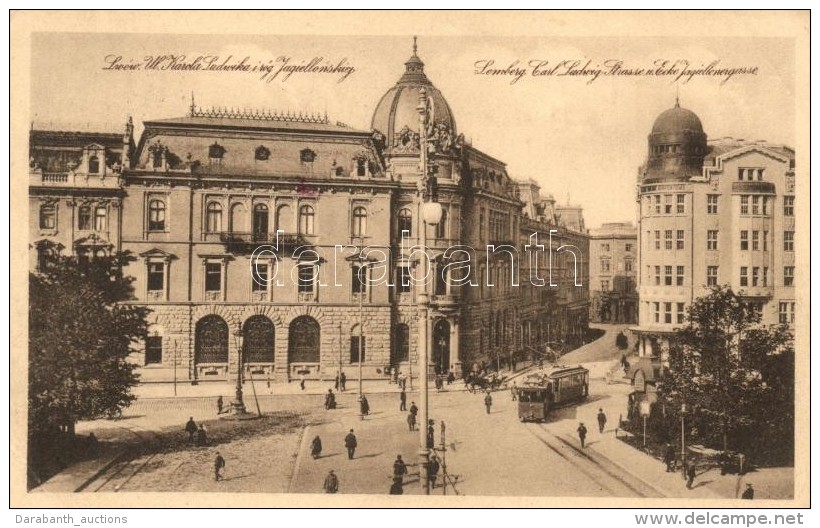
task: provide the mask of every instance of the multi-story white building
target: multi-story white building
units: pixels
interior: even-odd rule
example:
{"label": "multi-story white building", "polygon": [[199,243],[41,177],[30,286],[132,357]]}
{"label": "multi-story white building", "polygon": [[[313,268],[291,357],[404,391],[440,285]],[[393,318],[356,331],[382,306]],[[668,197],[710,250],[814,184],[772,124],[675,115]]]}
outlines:
{"label": "multi-story white building", "polygon": [[638,176],[639,324],[635,329],[639,337],[639,354],[643,357],[661,359],[656,364],[664,365],[671,333],[685,324],[686,309],[712,285],[728,285],[748,303],[761,312],[763,324],[794,323],[795,305],[794,279],[795,273],[795,153],[791,147],[728,137],[709,141],[698,116],[677,104],[657,118],[649,135],[647,160]]}

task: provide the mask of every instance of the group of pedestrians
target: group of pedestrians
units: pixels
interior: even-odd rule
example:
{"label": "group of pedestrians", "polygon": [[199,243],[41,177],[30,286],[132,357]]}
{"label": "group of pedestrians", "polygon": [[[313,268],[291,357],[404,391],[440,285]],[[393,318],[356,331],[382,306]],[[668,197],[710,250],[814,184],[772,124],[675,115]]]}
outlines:
{"label": "group of pedestrians", "polygon": [[206,446],[208,442],[206,430],[204,424],[200,423],[198,426],[192,417],[191,416],[184,426],[184,430],[188,435],[188,442],[200,447],[202,446]]}

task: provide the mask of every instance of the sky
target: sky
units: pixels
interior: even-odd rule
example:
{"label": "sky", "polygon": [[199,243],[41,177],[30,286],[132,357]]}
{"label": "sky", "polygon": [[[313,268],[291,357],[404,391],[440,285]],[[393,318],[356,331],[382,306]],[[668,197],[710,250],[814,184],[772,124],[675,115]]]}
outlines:
{"label": "sky", "polygon": [[[560,202],[582,204],[588,228],[612,221],[634,221],[637,169],[646,156],[647,137],[657,116],[676,102],[698,114],[710,139],[728,136],[795,146],[795,53],[792,40],[778,38],[714,37],[548,37],[424,36],[418,39],[418,54],[425,64],[425,72],[449,103],[459,130],[477,148],[506,163],[511,178],[532,179]],[[359,129],[369,130],[372,114],[381,96],[398,80],[412,51],[412,34],[384,36],[204,35],[127,33],[35,33],[32,40],[30,116],[35,125],[64,129],[100,128],[122,130],[128,115],[133,117],[139,135],[144,120],[185,116],[193,92],[197,105],[316,112]],[[294,66],[319,58],[319,64],[342,64],[355,68],[343,81],[340,73],[296,73],[263,79],[262,72],[147,70],[146,57],[181,56],[190,64],[198,56],[218,56],[217,64],[246,62],[249,66],[280,65],[284,56]],[[568,62],[606,71],[613,62],[622,61],[624,68],[650,68],[661,61],[687,61],[691,70],[718,61],[714,68],[747,68],[733,77],[697,75],[690,80],[672,75],[566,75]],[[106,69],[119,56],[118,65],[136,64],[136,70]],[[521,77],[497,71],[523,68]],[[552,75],[533,75],[556,67]],[[547,63],[536,71],[535,63]]]}

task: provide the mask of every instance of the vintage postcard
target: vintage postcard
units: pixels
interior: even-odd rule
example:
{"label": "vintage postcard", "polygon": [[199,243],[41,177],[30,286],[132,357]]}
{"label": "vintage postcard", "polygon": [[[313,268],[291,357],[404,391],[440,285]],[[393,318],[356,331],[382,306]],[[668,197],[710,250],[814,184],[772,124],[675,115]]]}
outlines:
{"label": "vintage postcard", "polygon": [[11,92],[12,344],[11,364],[12,506],[312,506],[791,507],[808,505],[809,259],[808,12],[20,12],[11,13]]}

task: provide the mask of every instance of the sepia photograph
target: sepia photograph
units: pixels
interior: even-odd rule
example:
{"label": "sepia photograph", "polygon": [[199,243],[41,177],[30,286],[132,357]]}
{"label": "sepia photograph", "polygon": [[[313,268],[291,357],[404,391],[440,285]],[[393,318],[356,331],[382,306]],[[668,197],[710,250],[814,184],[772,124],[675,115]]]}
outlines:
{"label": "sepia photograph", "polygon": [[809,272],[808,11],[621,12],[41,12],[12,12],[11,191],[12,342],[22,344],[11,356],[11,505],[17,507],[371,506],[388,507],[805,507],[809,505]]}

